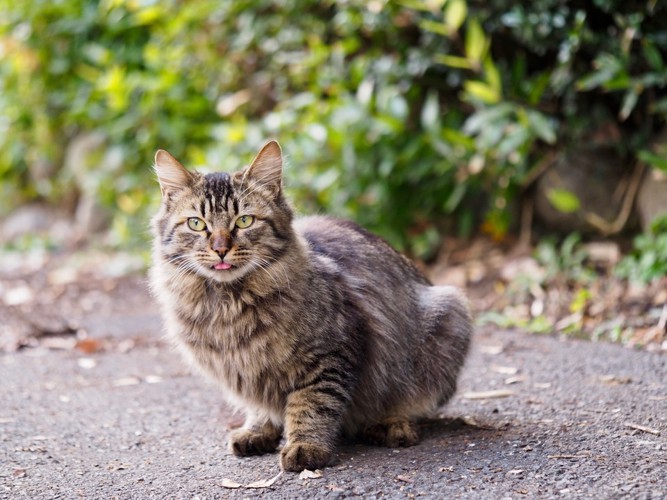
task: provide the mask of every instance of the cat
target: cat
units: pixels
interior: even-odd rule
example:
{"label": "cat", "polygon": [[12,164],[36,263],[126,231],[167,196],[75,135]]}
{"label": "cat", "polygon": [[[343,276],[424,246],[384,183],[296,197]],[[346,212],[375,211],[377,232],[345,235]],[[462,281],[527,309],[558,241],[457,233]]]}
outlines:
{"label": "cat", "polygon": [[354,435],[374,444],[396,447],[418,443],[417,420],[433,415],[455,392],[458,376],[471,342],[472,324],[466,298],[458,288],[432,285],[411,262],[379,237],[346,220],[321,215],[295,219],[282,187],[282,152],[277,142],[269,141],[246,169],[237,172],[202,174],[187,170],[165,150],[157,151],[154,164],[162,194],[162,204],[152,223],[154,238],[151,288],[160,304],[167,333],[189,360],[217,383],[228,400],[247,415],[243,427],[232,432],[229,447],[237,457],[275,452],[285,433],[286,441],[280,452],[280,466],[287,471],[323,468],[332,462],[338,437]]}

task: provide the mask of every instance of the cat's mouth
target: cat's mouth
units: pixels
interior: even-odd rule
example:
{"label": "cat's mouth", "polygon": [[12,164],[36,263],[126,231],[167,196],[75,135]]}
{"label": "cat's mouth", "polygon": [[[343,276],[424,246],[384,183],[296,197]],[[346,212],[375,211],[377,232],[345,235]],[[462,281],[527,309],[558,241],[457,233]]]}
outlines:
{"label": "cat's mouth", "polygon": [[226,262],[222,261],[217,263],[212,266],[214,270],[228,270],[232,268],[233,266],[230,264]]}

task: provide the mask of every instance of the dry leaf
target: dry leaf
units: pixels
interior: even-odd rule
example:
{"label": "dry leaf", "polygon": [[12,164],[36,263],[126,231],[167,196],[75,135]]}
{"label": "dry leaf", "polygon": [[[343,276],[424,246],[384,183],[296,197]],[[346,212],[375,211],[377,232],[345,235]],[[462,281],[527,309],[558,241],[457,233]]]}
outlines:
{"label": "dry leaf", "polygon": [[514,392],[510,390],[492,390],[488,391],[472,392],[467,392],[463,394],[464,399],[474,400],[491,399],[508,397],[514,395]]}
{"label": "dry leaf", "polygon": [[402,481],[408,483],[413,483],[413,479],[408,476],[404,475],[398,475],[396,478],[397,480]]}
{"label": "dry leaf", "polygon": [[245,488],[268,488],[272,486],[282,474],[282,471],[272,478],[266,480],[262,480],[256,481],[245,486]]}
{"label": "dry leaf", "polygon": [[221,487],[232,489],[237,489],[243,486],[239,483],[235,482],[228,479],[223,478],[220,484]]}
{"label": "dry leaf", "polygon": [[313,471],[314,470],[305,469],[300,473],[299,478],[302,479],[315,479],[322,478],[323,476],[322,472],[318,469]]}
{"label": "dry leaf", "polygon": [[14,468],[12,472],[12,476],[15,478],[23,478],[27,476],[27,472],[26,469],[22,468]]}
{"label": "dry leaf", "polygon": [[501,354],[505,348],[501,345],[483,345],[479,348],[482,353],[486,354],[495,355]]}
{"label": "dry leaf", "polygon": [[526,380],[526,377],[521,375],[517,376],[509,377],[504,381],[505,385],[510,385],[522,382]]}
{"label": "dry leaf", "polygon": [[78,366],[84,369],[92,369],[96,367],[97,366],[97,362],[95,359],[91,358],[79,358],[77,362]]}
{"label": "dry leaf", "polygon": [[603,375],[599,377],[599,380],[604,383],[611,385],[622,385],[629,384],[633,381],[630,377],[616,376],[618,375],[609,374],[607,375]]}
{"label": "dry leaf", "polygon": [[137,385],[141,382],[139,378],[130,376],[131,377],[126,377],[112,381],[112,385],[115,387],[121,387],[128,386]]}
{"label": "dry leaf", "polygon": [[500,374],[507,375],[515,375],[518,373],[518,369],[519,368],[506,366],[493,365],[489,368],[493,371]]}
{"label": "dry leaf", "polygon": [[87,338],[76,341],[75,348],[86,354],[90,354],[101,351],[103,349],[103,345],[101,341],[97,339],[91,338]]}

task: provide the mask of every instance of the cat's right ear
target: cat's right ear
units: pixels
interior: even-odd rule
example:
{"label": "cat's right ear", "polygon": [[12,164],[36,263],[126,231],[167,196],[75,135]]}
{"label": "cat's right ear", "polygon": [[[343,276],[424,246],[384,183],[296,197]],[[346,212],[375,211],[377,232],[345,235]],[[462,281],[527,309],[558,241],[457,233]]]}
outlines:
{"label": "cat's right ear", "polygon": [[171,195],[191,185],[194,179],[193,174],[186,170],[181,163],[176,160],[171,154],[161,149],[156,152],[154,166],[160,185],[163,198],[166,199]]}

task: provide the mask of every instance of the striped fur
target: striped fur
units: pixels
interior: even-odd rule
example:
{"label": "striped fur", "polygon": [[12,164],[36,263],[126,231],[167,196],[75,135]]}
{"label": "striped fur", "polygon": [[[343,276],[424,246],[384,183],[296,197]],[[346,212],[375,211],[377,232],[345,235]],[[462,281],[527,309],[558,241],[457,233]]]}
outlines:
{"label": "striped fur", "polygon": [[[205,175],[187,171],[164,150],[156,154],[156,169],[163,193],[162,207],[153,221],[154,261],[151,271],[151,287],[161,305],[168,334],[192,362],[220,385],[228,400],[246,413],[245,427],[232,433],[230,444],[232,452],[240,456],[276,451],[284,433],[286,440],[280,455],[282,469],[294,471],[328,465],[341,432],[387,446],[410,446],[418,441],[414,421],[430,415],[447,402],[455,391],[457,377],[469,347],[472,328],[466,300],[457,288],[432,286],[411,263],[382,240],[350,222],[327,217],[311,217],[295,220],[281,189],[282,159],[278,143],[270,141],[247,169],[230,175],[221,173]],[[235,227],[234,222],[242,215],[253,215],[254,221],[247,229]],[[207,229],[196,232],[187,225],[192,216],[204,221]],[[223,262],[233,266],[228,269],[214,269]]]}

